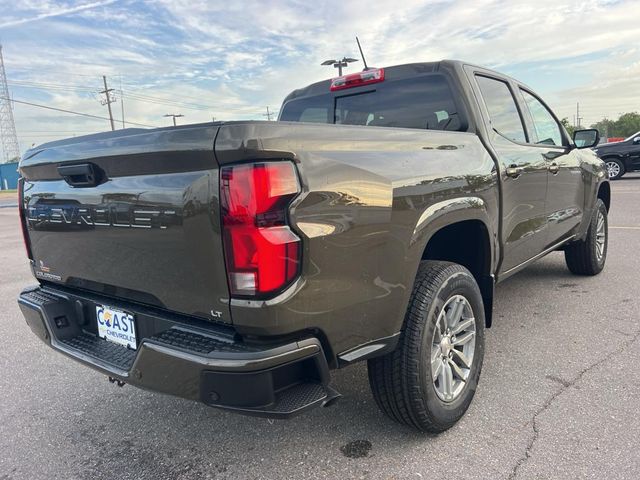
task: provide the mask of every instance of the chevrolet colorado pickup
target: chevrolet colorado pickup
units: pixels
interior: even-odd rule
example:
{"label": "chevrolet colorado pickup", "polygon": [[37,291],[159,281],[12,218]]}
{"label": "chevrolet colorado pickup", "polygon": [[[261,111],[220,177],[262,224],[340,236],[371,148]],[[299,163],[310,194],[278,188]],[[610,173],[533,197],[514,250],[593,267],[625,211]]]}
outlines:
{"label": "chevrolet colorado pickup", "polygon": [[640,171],[640,131],[620,142],[607,143],[599,144],[594,150],[605,163],[610,180],[616,180],[622,177],[626,172]]}
{"label": "chevrolet colorado pickup", "polygon": [[53,142],[29,150],[20,161],[20,215],[27,253],[38,285],[21,292],[19,304],[31,330],[50,347],[108,376],[113,381],[182,397],[234,412],[280,418],[334,402],[340,395],[330,387],[330,372],[366,359],[373,396],[381,410],[392,419],[423,431],[440,432],[452,426],[466,411],[476,391],[484,355],[484,332],[491,324],[494,286],[548,253],[563,249],[568,268],[577,275],[595,275],[603,269],[607,253],[607,214],[610,204],[610,188],[604,163],[590,149],[598,142],[598,131],[582,130],[571,140],[551,110],[530,88],[507,76],[462,62],[442,61],[368,70],[316,83],[291,93],[284,101],[278,122],[223,122],[148,130],[128,129]]}

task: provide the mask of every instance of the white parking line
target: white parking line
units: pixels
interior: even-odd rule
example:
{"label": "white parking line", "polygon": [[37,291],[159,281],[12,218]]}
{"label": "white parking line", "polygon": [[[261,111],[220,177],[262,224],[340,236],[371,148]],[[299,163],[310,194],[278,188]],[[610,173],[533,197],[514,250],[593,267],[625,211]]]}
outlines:
{"label": "white parking line", "polygon": [[640,230],[640,226],[609,226],[610,229],[621,229],[636,230]]}

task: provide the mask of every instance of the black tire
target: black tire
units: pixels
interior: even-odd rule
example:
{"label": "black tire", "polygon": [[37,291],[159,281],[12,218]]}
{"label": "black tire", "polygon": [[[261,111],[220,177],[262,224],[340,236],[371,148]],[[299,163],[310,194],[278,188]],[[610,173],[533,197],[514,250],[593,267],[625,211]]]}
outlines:
{"label": "black tire", "polygon": [[[410,299],[398,346],[395,351],[368,361],[369,380],[374,398],[381,411],[395,421],[426,432],[439,433],[453,426],[466,412],[475,394],[481,370],[484,353],[484,333],[485,319],[482,297],[475,279],[465,267],[454,263],[439,261],[423,261],[420,265]],[[431,364],[432,348],[438,348],[434,342],[434,332],[439,321],[440,313],[447,302],[457,296],[463,296],[467,301],[475,320],[475,349],[466,381],[458,384],[463,387],[458,396],[447,402],[442,400],[437,393]]]}
{"label": "black tire", "polygon": [[[603,160],[607,166],[607,171],[609,174],[609,180],[616,180],[622,177],[626,172],[623,162],[616,158],[605,158]],[[613,174],[611,172],[611,168],[609,168],[609,163],[617,165],[618,168],[617,173]]]}
{"label": "black tire", "polygon": [[[608,220],[606,206],[602,200],[598,199],[589,225],[586,237],[584,240],[571,243],[565,247],[565,259],[567,266],[572,273],[579,275],[587,275],[591,276],[596,275],[602,271],[606,262],[608,246]],[[604,229],[604,242],[601,246],[602,250],[599,254],[598,245],[598,218],[602,218]]]}

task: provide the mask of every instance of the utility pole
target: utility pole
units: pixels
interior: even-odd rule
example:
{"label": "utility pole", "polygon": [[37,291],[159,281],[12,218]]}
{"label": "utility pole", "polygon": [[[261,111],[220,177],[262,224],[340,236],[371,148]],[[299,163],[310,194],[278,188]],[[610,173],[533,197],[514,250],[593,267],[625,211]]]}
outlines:
{"label": "utility pole", "polygon": [[104,90],[99,92],[101,94],[105,94],[105,100],[101,100],[101,105],[107,105],[109,114],[111,129],[114,132],[115,128],[111,106],[111,103],[114,103],[116,101],[111,94],[114,89],[108,89],[106,76],[103,76]]}
{"label": "utility pole", "polygon": [[177,126],[176,121],[176,117],[184,117],[184,115],[182,114],[165,114],[164,117],[173,117],[173,125],[176,126]]}
{"label": "utility pole", "polygon": [[582,118],[580,117],[579,110],[579,102],[577,102],[576,111],[576,128],[580,128]]}
{"label": "utility pole", "polygon": [[120,93],[121,107],[122,127],[124,130],[125,126],[125,116],[124,107],[123,96],[124,98],[122,87],[122,77],[120,74],[120,90],[119,95]]}
{"label": "utility pole", "polygon": [[2,147],[5,163],[20,157],[20,152],[13,114],[13,110],[9,93],[4,65],[2,53],[2,45],[0,45],[0,140]]}
{"label": "utility pole", "polygon": [[269,121],[271,121],[271,117],[272,113],[270,111],[268,105],[266,108],[266,113],[262,115],[268,118],[266,119]]}

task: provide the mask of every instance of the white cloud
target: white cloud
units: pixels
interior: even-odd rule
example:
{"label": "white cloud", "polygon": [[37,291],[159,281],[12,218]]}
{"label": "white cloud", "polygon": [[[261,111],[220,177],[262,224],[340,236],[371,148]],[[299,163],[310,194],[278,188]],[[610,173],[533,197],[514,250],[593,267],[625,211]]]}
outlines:
{"label": "white cloud", "polygon": [[[588,124],[606,115],[612,117],[623,111],[640,110],[640,90],[637,86],[640,58],[640,31],[633,1],[577,0],[501,1],[493,0],[461,1],[333,0],[310,2],[302,0],[214,2],[203,0],[106,1],[86,2],[20,1],[18,6],[0,0],[0,33],[4,41],[6,69],[12,80],[81,85],[98,92],[103,73],[116,89],[118,76],[123,75],[126,90],[133,94],[160,97],[167,103],[181,102],[212,107],[198,110],[125,98],[126,117],[141,123],[165,124],[164,113],[185,113],[184,122],[208,121],[212,115],[224,119],[261,118],[266,104],[274,110],[289,91],[335,74],[334,70],[318,65],[327,58],[359,55],[353,36],[359,34],[369,64],[380,66],[455,57],[502,70],[524,80],[547,99],[561,116],[572,118],[577,100]],[[107,112],[90,94],[76,91],[38,92],[34,89],[12,87],[15,96],[102,115]],[[99,122],[70,117],[66,121],[45,111],[16,107],[18,131],[59,130],[61,121],[70,128],[85,129],[101,126]],[[34,139],[25,132],[20,136],[24,146]]]}
{"label": "white cloud", "polygon": [[117,0],[105,0],[96,2],[82,4],[70,6],[66,5],[62,6],[49,2],[43,2],[39,3],[25,2],[24,6],[30,7],[38,12],[36,15],[13,19],[0,23],[0,28],[12,26],[16,26],[48,18],[62,16],[80,12],[102,6],[106,6],[115,2]]}

